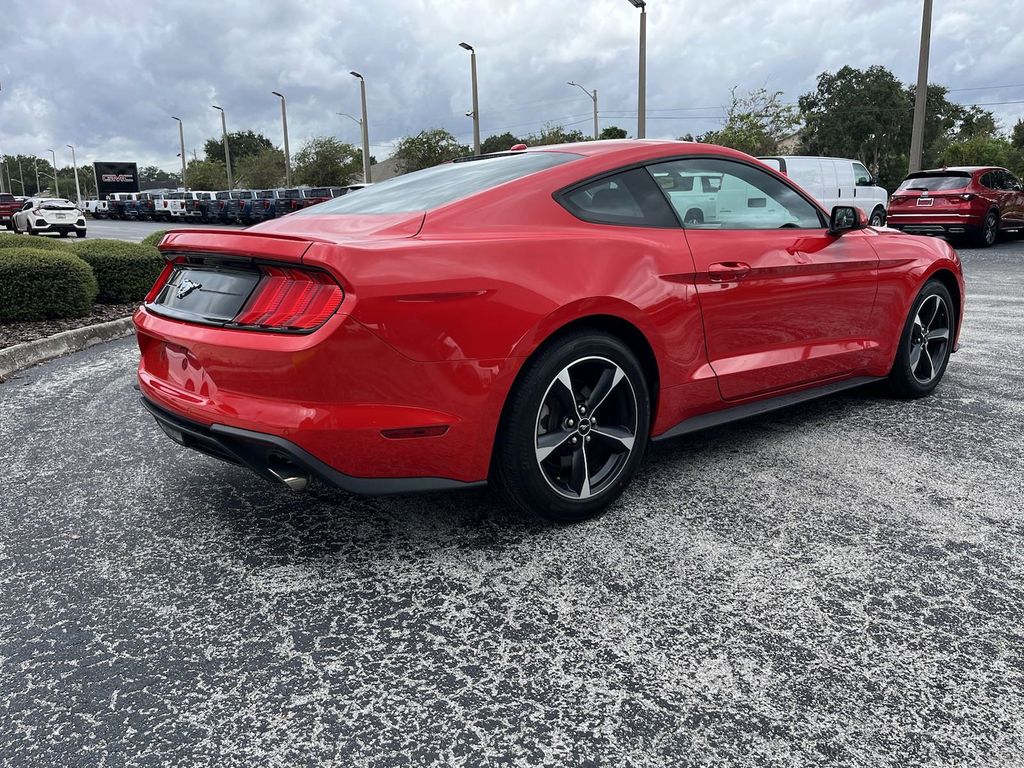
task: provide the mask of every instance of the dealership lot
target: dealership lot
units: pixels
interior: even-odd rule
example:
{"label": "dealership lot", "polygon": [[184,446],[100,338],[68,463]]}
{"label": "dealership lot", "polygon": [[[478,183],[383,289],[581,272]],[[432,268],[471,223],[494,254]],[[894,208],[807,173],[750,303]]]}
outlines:
{"label": "dealership lot", "polygon": [[[874,390],[858,391],[659,446],[613,512],[589,524],[559,529],[518,517],[485,492],[367,500],[321,489],[299,497],[169,442],[136,402],[133,341],[116,342],[32,369],[0,386],[0,435],[6,470],[0,478],[0,707],[0,762],[13,765],[414,765],[418,764],[677,765],[736,763],[911,765],[1012,764],[1024,751],[1024,457],[1024,375],[1024,239],[963,252],[969,292],[963,344],[934,398],[911,403],[891,401]],[[128,228],[140,238],[165,224],[90,221],[90,236],[112,237],[97,226]]]}

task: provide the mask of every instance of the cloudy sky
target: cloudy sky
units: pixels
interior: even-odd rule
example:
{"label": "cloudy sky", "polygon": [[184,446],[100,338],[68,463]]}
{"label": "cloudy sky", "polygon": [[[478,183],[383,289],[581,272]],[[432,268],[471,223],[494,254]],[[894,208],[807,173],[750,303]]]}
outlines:
{"label": "cloudy sky", "polygon": [[[76,144],[79,160],[126,160],[176,169],[179,138],[171,114],[184,118],[188,153],[221,130],[213,103],[226,107],[229,130],[254,129],[281,143],[279,103],[272,89],[287,95],[292,152],[309,136],[333,135],[358,144],[358,126],[335,112],[359,113],[358,83],[348,72],[359,69],[367,80],[372,152],[382,160],[398,138],[431,127],[445,127],[467,142],[471,141],[469,55],[456,44],[464,39],[478,49],[482,133],[529,133],[549,122],[591,130],[591,101],[565,83],[571,79],[598,90],[603,126],[616,124],[635,131],[638,11],[625,0],[291,0],[282,3],[265,0],[175,0],[171,3],[36,0],[5,4],[0,33],[0,153],[43,153],[48,148]],[[781,90],[791,102],[813,87],[817,74],[844,66],[886,65],[907,83],[915,78],[922,0],[871,0],[865,3],[838,3],[830,0],[648,0],[648,136],[672,137],[717,127],[732,86]],[[930,81],[947,85],[958,102],[986,104],[1009,126],[1024,112],[1024,0],[936,0]]]}

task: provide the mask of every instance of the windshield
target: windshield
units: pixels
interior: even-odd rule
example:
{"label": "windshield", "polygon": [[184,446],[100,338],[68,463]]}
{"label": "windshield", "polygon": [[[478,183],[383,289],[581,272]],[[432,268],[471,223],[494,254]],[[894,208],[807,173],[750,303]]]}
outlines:
{"label": "windshield", "polygon": [[946,172],[942,173],[913,175],[903,182],[897,191],[915,190],[922,191],[933,191],[956,190],[966,187],[970,179],[970,175],[962,172]]}
{"label": "windshield", "polygon": [[562,152],[543,151],[494,156],[445,164],[396,177],[367,187],[356,194],[335,198],[300,213],[300,215],[352,214],[388,214],[429,210],[502,184],[577,159],[579,155]]}
{"label": "windshield", "polygon": [[40,206],[42,209],[57,210],[61,210],[74,209],[76,206],[69,201],[61,199],[54,199],[43,201]]}

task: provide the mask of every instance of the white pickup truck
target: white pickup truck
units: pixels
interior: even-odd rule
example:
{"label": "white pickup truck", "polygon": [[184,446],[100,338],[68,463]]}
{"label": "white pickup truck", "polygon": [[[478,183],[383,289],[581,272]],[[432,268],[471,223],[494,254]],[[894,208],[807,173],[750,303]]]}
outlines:
{"label": "white pickup truck", "polygon": [[86,213],[93,218],[100,219],[109,217],[108,203],[106,200],[92,199],[83,201],[83,208]]}

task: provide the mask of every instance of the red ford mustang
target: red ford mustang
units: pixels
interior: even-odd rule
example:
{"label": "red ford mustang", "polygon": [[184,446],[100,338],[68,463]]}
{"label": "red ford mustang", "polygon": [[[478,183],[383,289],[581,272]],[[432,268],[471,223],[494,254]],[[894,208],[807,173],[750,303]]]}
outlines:
{"label": "red ford mustang", "polygon": [[[168,233],[160,247],[169,264],[135,317],[141,354],[138,376],[144,403],[170,438],[300,491],[312,478],[361,494],[461,488],[495,481],[518,506],[558,521],[582,520],[605,509],[633,477],[647,444],[884,378],[898,397],[921,397],[935,389],[957,344],[965,293],[960,261],[947,242],[868,227],[857,208],[838,207],[828,214],[787,179],[747,155],[715,146],[665,141],[613,141],[544,147],[462,160],[413,173],[243,231],[187,230]],[[697,207],[704,221],[682,225],[684,214]]]}

